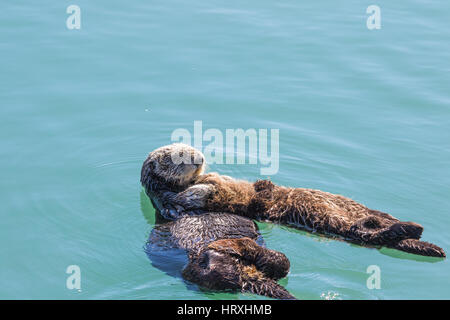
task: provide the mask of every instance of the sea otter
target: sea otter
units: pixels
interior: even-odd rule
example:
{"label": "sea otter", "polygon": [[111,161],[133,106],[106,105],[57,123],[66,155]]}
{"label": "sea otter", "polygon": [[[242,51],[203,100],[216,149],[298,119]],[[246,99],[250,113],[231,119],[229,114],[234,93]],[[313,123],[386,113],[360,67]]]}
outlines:
{"label": "sea otter", "polygon": [[290,293],[276,282],[287,275],[290,265],[289,261],[284,254],[261,246],[255,242],[259,237],[256,225],[252,220],[240,216],[224,213],[207,213],[197,216],[184,216],[176,220],[159,225],[153,229],[146,247],[147,254],[151,258],[165,249],[177,248],[186,250],[188,257],[188,262],[182,272],[183,278],[204,288],[215,290],[229,290],[253,293],[279,299],[295,299]]}
{"label": "sea otter", "polygon": [[301,188],[290,188],[274,185],[271,181],[263,180],[252,183],[213,173],[204,174],[205,158],[201,152],[190,146],[178,142],[155,150],[149,154],[142,167],[141,174],[141,182],[154,204],[167,219],[174,219],[185,214],[191,215],[206,212],[227,212],[255,219],[275,222],[290,225],[310,231],[330,235],[338,236],[346,240],[364,245],[385,246],[415,254],[438,257],[446,257],[443,249],[433,244],[419,240],[423,230],[422,226],[412,222],[403,222],[386,213],[370,209],[346,197],[317,190]]}

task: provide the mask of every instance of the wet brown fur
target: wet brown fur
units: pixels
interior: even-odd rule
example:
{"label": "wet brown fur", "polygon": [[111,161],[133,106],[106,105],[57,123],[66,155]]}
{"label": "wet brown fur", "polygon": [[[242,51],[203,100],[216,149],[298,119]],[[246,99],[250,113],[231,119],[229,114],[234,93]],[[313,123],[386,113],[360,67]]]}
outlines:
{"label": "wet brown fur", "polygon": [[158,225],[153,229],[146,247],[146,251],[150,258],[154,257],[164,249],[177,248],[185,250],[188,256],[188,262],[182,272],[183,278],[204,288],[215,290],[230,290],[254,293],[280,299],[295,299],[287,290],[276,282],[286,276],[290,267],[289,259],[280,252],[268,249],[258,244],[255,240],[261,239],[254,221],[244,217],[226,213],[206,213],[201,215],[183,216],[176,220]]}
{"label": "wet brown fur", "polygon": [[223,239],[212,242],[197,253],[190,256],[190,261],[183,271],[183,277],[188,280],[210,289],[223,289],[240,290],[279,299],[295,299],[288,291],[279,285],[276,281],[286,276],[289,269],[289,261],[282,253],[259,246],[255,241],[249,238],[240,238],[238,239]]}
{"label": "wet brown fur", "polygon": [[[168,218],[174,219],[183,214],[198,214],[204,212],[226,212],[260,220],[266,220],[293,226],[313,232],[335,235],[350,241],[366,245],[386,246],[421,255],[440,257],[445,257],[444,250],[435,245],[419,241],[424,227],[412,222],[403,222],[386,213],[370,209],[359,203],[346,197],[312,189],[277,186],[268,180],[261,180],[254,183],[235,179],[215,173],[202,174],[204,158],[200,152],[189,146],[180,144],[161,147],[150,154],[142,168],[141,181],[150,197]],[[177,151],[185,149],[193,158],[203,159],[201,165],[195,167],[173,164],[168,155],[173,148]],[[172,185],[177,181],[183,181],[183,185]]]}
{"label": "wet brown fur", "polygon": [[370,209],[355,201],[343,196],[317,190],[302,188],[290,188],[274,185],[271,181],[261,180],[254,183],[223,177],[215,173],[197,176],[195,183],[212,185],[214,190],[206,202],[205,209],[209,211],[222,211],[246,216],[252,218],[286,224],[305,229],[309,231],[340,236],[347,240],[362,244],[378,246],[387,246],[411,253],[439,257],[445,257],[445,252],[437,246],[427,242],[419,241],[423,230],[422,226],[413,222],[403,222],[386,213]]}

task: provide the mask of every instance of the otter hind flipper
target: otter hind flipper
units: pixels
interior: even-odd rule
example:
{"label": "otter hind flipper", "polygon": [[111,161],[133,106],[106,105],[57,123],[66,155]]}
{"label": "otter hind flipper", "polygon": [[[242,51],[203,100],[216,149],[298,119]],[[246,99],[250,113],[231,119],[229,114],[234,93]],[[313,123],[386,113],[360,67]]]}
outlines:
{"label": "otter hind flipper", "polygon": [[423,231],[423,226],[413,222],[396,222],[390,227],[389,228],[389,232],[393,233],[395,238],[412,239],[420,239],[421,236]]}
{"label": "otter hind flipper", "polygon": [[402,240],[409,239],[420,239],[423,229],[421,225],[411,222],[398,222],[375,215],[370,215],[355,222],[350,228],[348,235],[349,237],[362,242],[362,243],[376,245],[387,245],[392,243],[396,243]]}
{"label": "otter hind flipper", "polygon": [[420,255],[424,256],[437,257],[445,258],[446,255],[443,249],[436,245],[428,242],[422,241],[415,239],[405,239],[393,245],[389,246],[389,247],[406,252]]}

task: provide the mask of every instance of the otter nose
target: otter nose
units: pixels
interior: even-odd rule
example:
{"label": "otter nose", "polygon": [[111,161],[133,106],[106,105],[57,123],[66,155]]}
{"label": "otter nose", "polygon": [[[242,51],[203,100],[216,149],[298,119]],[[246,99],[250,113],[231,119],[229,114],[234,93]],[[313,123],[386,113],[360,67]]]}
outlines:
{"label": "otter nose", "polygon": [[204,158],[200,156],[193,156],[193,160],[192,158],[193,162],[192,163],[198,166],[199,166],[203,165],[204,161]]}

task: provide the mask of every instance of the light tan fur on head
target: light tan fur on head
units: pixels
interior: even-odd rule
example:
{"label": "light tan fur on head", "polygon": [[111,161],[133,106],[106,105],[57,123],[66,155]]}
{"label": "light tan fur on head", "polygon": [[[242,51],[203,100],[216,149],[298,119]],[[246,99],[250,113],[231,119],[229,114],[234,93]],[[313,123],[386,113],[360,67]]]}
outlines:
{"label": "light tan fur on head", "polygon": [[203,153],[188,145],[180,143],[174,143],[174,144],[163,146],[151,152],[144,163],[141,176],[141,180],[144,185],[149,185],[151,181],[157,181],[180,187],[185,187],[194,181],[197,177],[203,173],[205,165],[205,159]]}

